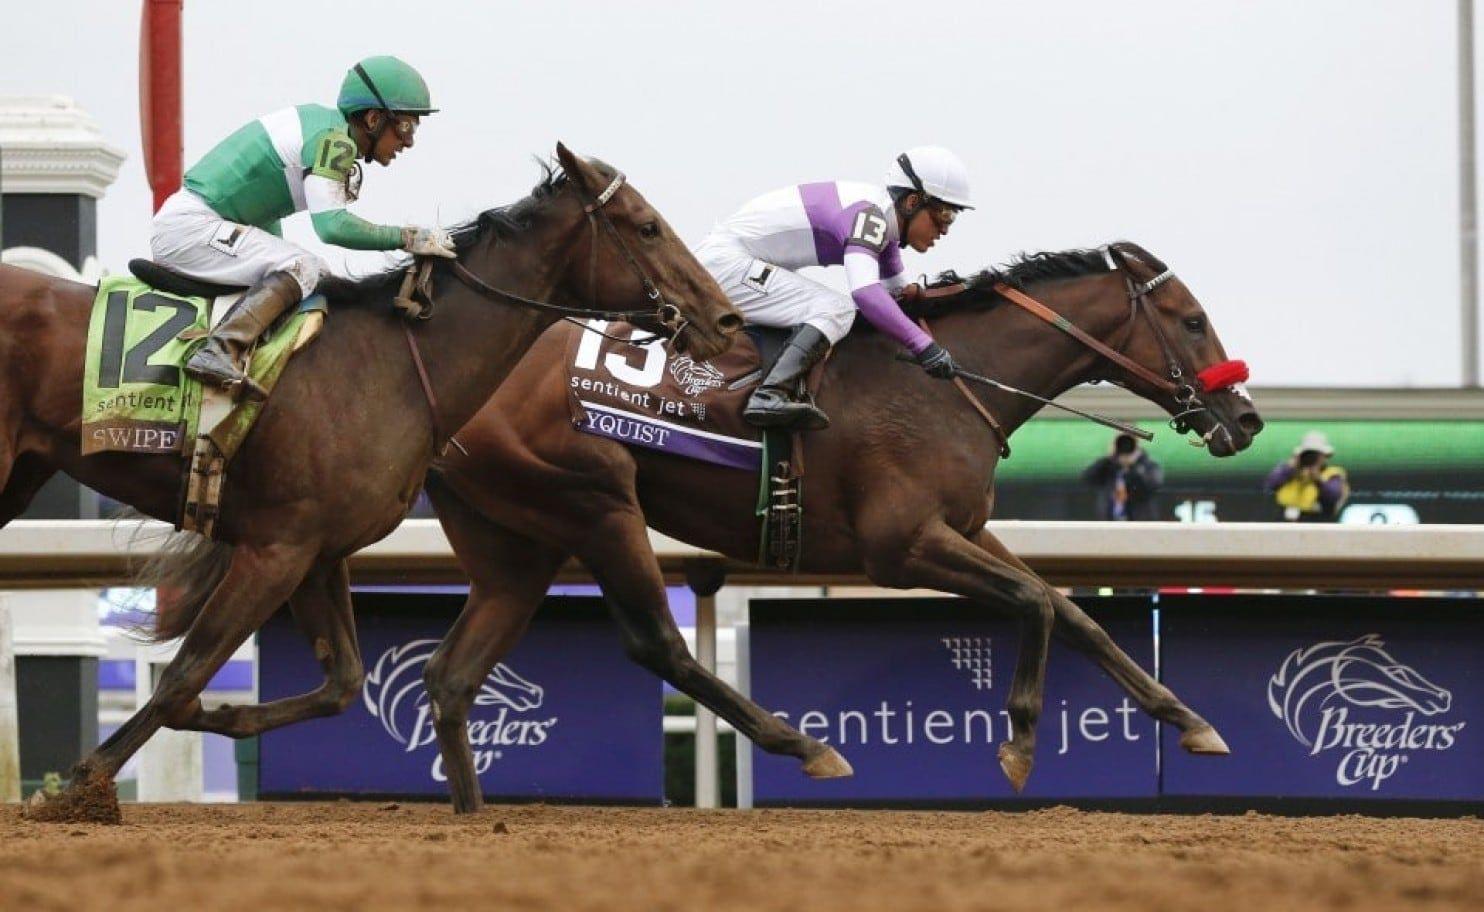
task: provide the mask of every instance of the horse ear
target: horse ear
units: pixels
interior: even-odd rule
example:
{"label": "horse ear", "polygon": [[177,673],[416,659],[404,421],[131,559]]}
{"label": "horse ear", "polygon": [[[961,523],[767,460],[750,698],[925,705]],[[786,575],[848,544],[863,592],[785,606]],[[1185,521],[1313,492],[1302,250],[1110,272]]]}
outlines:
{"label": "horse ear", "polygon": [[577,180],[591,192],[597,192],[592,189],[602,181],[590,166],[580,157],[575,154],[563,143],[559,141],[556,148],[557,157],[565,172],[571,177]]}

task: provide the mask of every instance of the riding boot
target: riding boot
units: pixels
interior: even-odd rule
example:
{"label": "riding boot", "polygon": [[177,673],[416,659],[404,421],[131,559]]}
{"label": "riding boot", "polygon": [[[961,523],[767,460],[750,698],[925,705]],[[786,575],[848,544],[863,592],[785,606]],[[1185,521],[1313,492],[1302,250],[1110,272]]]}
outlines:
{"label": "riding boot", "polygon": [[778,358],[761,384],[752,394],[744,410],[744,417],[755,426],[808,430],[823,429],[829,425],[829,418],[811,402],[801,400],[796,393],[798,384],[830,348],[830,342],[820,330],[808,324],[801,324],[794,329]]}
{"label": "riding boot", "polygon": [[278,317],[301,300],[303,292],[298,281],[286,272],[274,272],[265,276],[249,290],[192,355],[185,365],[186,373],[205,382],[228,390],[241,389],[240,395],[257,402],[266,399],[266,391],[243,373],[243,357],[246,352]]}

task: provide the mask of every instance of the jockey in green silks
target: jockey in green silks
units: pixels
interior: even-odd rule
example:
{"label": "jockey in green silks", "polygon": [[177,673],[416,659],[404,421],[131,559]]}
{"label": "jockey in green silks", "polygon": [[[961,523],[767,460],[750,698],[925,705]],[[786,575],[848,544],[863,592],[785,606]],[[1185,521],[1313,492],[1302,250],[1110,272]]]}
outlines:
{"label": "jockey in green silks", "polygon": [[281,238],[280,219],[307,209],[318,237],[328,244],[360,250],[404,250],[419,255],[454,257],[452,238],[442,229],[377,225],[351,214],[346,207],[358,197],[361,173],[357,159],[387,166],[401,152],[412,147],[421,116],[434,113],[427,85],[415,69],[393,56],[365,58],[346,73],[335,109],[309,103],[277,111],[252,121],[227,137],[185,174],[184,186],[166,201],[154,219],[151,246],[156,262],[203,280],[251,288],[185,365],[188,373],[204,381],[259,398],[264,394],[242,373],[242,355],[275,319],[313,292],[329,266],[314,254]]}

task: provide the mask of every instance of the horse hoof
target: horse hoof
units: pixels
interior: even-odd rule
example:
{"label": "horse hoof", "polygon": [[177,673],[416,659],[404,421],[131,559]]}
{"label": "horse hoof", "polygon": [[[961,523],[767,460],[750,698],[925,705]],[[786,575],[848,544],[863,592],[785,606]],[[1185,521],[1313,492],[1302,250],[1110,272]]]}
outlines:
{"label": "horse hoof", "polygon": [[1033,765],[1033,761],[1014,749],[1009,742],[1001,744],[998,749],[998,757],[1002,770],[1017,794],[1022,792],[1031,772]]}
{"label": "horse hoof", "polygon": [[84,823],[121,824],[122,820],[114,782],[102,776],[75,779],[60,795],[50,796],[39,790],[32,795],[23,808],[23,816],[30,821],[49,823]]}
{"label": "horse hoof", "polygon": [[1208,724],[1185,732],[1181,735],[1180,744],[1183,749],[1192,754],[1203,755],[1230,755],[1230,748],[1213,727]]}
{"label": "horse hoof", "polygon": [[803,766],[804,773],[809,777],[815,779],[828,779],[849,777],[853,775],[853,768],[833,747],[828,749],[805,762]]}

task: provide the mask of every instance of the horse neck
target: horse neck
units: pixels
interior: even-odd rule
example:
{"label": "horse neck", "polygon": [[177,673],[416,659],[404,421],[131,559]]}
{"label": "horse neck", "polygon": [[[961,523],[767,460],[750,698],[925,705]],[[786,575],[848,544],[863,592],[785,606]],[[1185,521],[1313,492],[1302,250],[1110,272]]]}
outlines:
{"label": "horse neck", "polygon": [[[468,286],[446,269],[434,269],[433,294],[436,305],[432,319],[413,328],[437,399],[439,430],[451,434],[472,418],[538,337],[558,318],[553,314],[504,299],[492,299]],[[484,242],[462,258],[463,265],[489,285],[522,297],[562,304],[569,303],[555,296],[566,270],[568,257],[565,243],[575,236],[573,221],[554,211],[544,214],[514,237]]]}
{"label": "horse neck", "polygon": [[[987,311],[964,310],[948,313],[935,322],[934,331],[961,364],[969,370],[1051,400],[1070,389],[1097,376],[1105,361],[1093,350],[1011,302],[1002,300]],[[1041,283],[1030,289],[1029,295],[1102,343],[1117,348],[1128,319],[1128,307],[1121,275],[1111,273]],[[970,384],[974,394],[987,404],[1010,434],[1041,410],[1042,404],[1030,398]]]}

